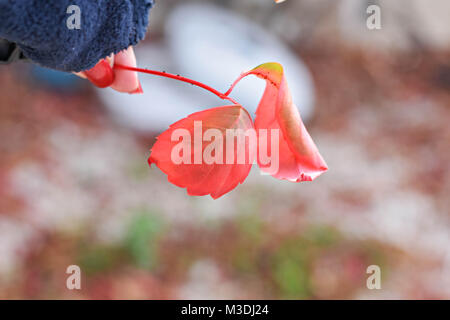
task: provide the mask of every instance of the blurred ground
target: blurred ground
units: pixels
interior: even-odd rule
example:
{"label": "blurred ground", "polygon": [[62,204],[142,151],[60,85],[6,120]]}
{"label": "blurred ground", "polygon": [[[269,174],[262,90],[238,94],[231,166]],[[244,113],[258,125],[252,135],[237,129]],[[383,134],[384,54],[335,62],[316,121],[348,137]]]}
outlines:
{"label": "blurred ground", "polygon": [[[450,125],[450,50],[441,46],[421,45],[395,50],[391,48],[358,46],[328,27],[339,8],[322,11],[308,1],[300,1],[288,10],[277,12],[281,24],[288,13],[303,15],[308,8],[323,18],[313,32],[291,34],[289,42],[310,69],[316,88],[316,114],[307,127],[331,170],[312,183],[295,184],[260,175],[255,167],[244,184],[219,200],[187,196],[184,190],[171,185],[157,168],[149,169],[146,162],[155,135],[142,136],[115,123],[87,83],[72,92],[46,88],[30,80],[26,66],[1,67],[0,81],[0,298],[108,298],[146,298],[155,299],[178,298],[306,298],[310,299],[333,298],[450,298]],[[82,291],[67,291],[65,269],[72,264],[80,265],[83,276]],[[382,290],[367,290],[366,267],[373,264],[381,265]],[[250,10],[237,1],[221,1],[226,5],[246,12]],[[177,1],[169,1],[160,11],[168,10]],[[152,36],[158,37],[157,17]],[[293,11],[299,4],[303,11]]]}

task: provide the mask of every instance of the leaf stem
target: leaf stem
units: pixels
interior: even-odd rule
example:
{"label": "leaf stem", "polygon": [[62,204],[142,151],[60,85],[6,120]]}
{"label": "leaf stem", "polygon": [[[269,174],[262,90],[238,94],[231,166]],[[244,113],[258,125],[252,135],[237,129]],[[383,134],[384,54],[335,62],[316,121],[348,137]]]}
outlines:
{"label": "leaf stem", "polygon": [[227,94],[222,93],[215,89],[209,86],[198,81],[193,80],[182,76],[164,72],[146,69],[128,66],[123,65],[119,64],[114,64],[114,68],[127,70],[145,73],[164,77],[173,79],[191,84],[199,87],[211,92],[220,98],[224,100],[230,100],[233,104],[240,105],[236,101],[231,98],[227,96]]}
{"label": "leaf stem", "polygon": [[246,72],[241,74],[238,79],[236,79],[232,85],[230,87],[227,92],[224,93],[225,96],[228,96],[232,91],[238,82],[242,80],[242,78],[243,78],[250,74],[252,72],[250,71],[251,72]]}

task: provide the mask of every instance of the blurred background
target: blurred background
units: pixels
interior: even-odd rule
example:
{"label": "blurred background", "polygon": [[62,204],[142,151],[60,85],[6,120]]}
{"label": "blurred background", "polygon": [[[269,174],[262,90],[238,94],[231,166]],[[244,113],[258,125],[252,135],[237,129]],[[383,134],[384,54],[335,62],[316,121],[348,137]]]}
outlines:
{"label": "blurred background", "polygon": [[[74,76],[23,63],[0,67],[0,299],[282,299],[450,299],[450,20],[450,1],[442,0],[365,1],[361,0],[288,0],[278,5],[269,0],[182,1],[163,0],[152,9],[148,36],[136,48],[139,66],[189,76],[225,91],[239,73],[266,61],[279,61],[285,66],[292,94],[310,133],[329,167],[329,171],[312,183],[292,183],[261,175],[255,166],[246,182],[216,201],[208,197],[189,197],[184,190],[172,185],[156,167],[148,168],[147,158],[155,137],[173,122],[193,112],[224,103],[208,93],[188,85],[147,75],[140,76],[145,94],[138,97],[97,89]],[[232,96],[253,112],[264,88],[264,82],[247,78]],[[66,267],[79,264],[82,274],[82,290],[66,289]],[[368,290],[366,284],[368,265],[381,266],[381,290]],[[373,3],[381,7],[381,29],[368,30],[366,8]]]}

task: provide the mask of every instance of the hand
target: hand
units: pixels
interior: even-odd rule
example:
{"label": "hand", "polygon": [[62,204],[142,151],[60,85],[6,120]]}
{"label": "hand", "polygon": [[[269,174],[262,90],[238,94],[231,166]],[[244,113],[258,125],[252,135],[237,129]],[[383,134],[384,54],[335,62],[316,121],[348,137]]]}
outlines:
{"label": "hand", "polygon": [[137,72],[120,69],[114,70],[114,63],[116,62],[122,65],[136,67],[136,58],[132,47],[130,46],[129,48],[107,58],[102,60],[95,66],[91,69],[76,73],[76,75],[89,80],[95,85],[102,88],[106,87],[110,87],[115,90],[120,92],[124,92],[132,94],[143,93],[138,77]]}

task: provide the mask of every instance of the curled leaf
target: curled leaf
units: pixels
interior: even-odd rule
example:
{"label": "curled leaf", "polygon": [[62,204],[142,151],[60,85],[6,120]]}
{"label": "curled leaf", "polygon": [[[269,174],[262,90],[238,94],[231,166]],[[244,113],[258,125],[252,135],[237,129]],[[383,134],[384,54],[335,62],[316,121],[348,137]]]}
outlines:
{"label": "curled leaf", "polygon": [[157,140],[153,146],[148,161],[151,166],[152,162],[167,175],[170,182],[182,188],[186,188],[189,195],[210,195],[215,199],[232,190],[248,176],[254,159],[255,150],[251,135],[255,135],[252,120],[247,111],[238,105],[233,105],[214,108],[195,113],[171,125],[169,129],[158,136]]}
{"label": "curled leaf", "polygon": [[[286,79],[285,78],[283,68],[279,63],[265,63],[242,75],[236,81],[227,94],[230,92],[236,83],[246,76],[252,74],[266,80],[266,89],[256,111],[255,128],[258,135],[258,140],[265,139],[261,134],[263,129],[270,131],[278,132],[278,136],[274,135],[266,135],[271,137],[267,143],[267,153],[272,159],[268,162],[261,161],[265,156],[260,144],[258,144],[258,163],[262,171],[266,172],[279,179],[284,179],[297,182],[313,180],[328,169],[326,164],[309,134],[304,126],[297,108],[293,103]],[[278,164],[274,165],[275,160]]]}

